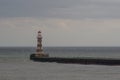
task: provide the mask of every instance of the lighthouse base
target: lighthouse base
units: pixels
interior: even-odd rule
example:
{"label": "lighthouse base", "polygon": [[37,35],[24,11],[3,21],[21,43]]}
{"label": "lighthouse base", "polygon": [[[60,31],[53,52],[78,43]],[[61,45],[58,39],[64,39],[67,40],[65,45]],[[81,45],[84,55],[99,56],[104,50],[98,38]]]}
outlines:
{"label": "lighthouse base", "polygon": [[47,54],[40,53],[38,54],[31,54],[30,58],[31,57],[37,57],[38,58],[49,57],[49,55]]}

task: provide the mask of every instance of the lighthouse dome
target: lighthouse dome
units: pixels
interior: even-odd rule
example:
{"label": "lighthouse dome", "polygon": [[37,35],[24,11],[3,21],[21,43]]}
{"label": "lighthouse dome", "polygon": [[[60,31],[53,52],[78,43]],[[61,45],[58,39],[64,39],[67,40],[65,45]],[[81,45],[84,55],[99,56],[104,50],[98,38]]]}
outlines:
{"label": "lighthouse dome", "polygon": [[41,33],[41,31],[38,31],[38,33]]}

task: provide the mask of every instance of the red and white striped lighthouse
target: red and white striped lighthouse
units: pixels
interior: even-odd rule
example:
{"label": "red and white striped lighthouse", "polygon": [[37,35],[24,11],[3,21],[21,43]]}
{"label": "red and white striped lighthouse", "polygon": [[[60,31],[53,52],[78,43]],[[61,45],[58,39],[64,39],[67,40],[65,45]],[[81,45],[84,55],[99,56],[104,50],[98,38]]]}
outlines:
{"label": "red and white striped lighthouse", "polygon": [[38,31],[37,40],[37,47],[36,52],[36,56],[41,57],[48,57],[48,54],[46,54],[43,52],[42,43],[42,38],[41,31]]}
{"label": "red and white striped lighthouse", "polygon": [[42,44],[42,40],[41,31],[38,31],[37,42],[37,46],[36,53],[38,54],[43,53]]}

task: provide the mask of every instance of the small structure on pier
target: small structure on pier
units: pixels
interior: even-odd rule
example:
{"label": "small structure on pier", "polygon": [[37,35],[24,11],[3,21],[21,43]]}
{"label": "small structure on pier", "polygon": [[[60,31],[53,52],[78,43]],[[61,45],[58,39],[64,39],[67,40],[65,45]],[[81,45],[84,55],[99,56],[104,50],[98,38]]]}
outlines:
{"label": "small structure on pier", "polygon": [[49,55],[44,53],[43,51],[42,44],[42,38],[41,31],[38,31],[37,40],[37,47],[35,55],[37,57],[49,57]]}
{"label": "small structure on pier", "polygon": [[42,62],[54,62],[61,63],[65,63],[69,64],[67,63],[80,64],[89,64],[104,65],[120,65],[120,59],[111,59],[107,58],[109,59],[103,58],[93,58],[85,57],[87,58],[81,57],[72,58],[58,57],[49,57],[49,55],[44,53],[42,47],[42,40],[41,31],[38,31],[37,42],[37,46],[36,53],[35,54],[31,54],[30,56],[30,60]]}

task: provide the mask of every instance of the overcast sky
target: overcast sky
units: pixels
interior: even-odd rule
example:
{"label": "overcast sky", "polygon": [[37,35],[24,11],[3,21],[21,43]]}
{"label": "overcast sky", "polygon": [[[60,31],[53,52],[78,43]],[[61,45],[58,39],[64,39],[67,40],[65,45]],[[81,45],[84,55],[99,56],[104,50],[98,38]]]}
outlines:
{"label": "overcast sky", "polygon": [[37,31],[40,30],[42,31],[43,39],[43,46],[120,46],[120,0],[0,0],[0,46],[36,46],[36,39]]}

